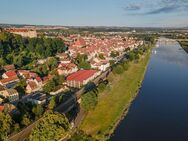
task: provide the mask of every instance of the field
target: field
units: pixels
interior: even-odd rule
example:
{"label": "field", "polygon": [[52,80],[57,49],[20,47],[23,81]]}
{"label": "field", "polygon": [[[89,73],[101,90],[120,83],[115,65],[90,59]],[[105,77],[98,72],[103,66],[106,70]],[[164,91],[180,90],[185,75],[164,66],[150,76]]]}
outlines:
{"label": "field", "polygon": [[146,70],[150,55],[150,51],[148,53],[141,57],[141,58],[138,63],[131,62],[128,71],[125,71],[122,75],[118,76],[119,75],[114,75],[111,73],[109,77],[111,77],[108,79],[113,81],[110,84],[110,88],[105,90],[105,92],[101,93],[99,97],[98,104],[94,110],[89,112],[82,123],[80,128],[87,133],[90,134],[100,140],[105,140],[113,133],[114,129],[119,121],[120,121],[123,115],[126,115],[126,113],[133,99],[134,99],[138,92],[138,90],[144,77],[145,71]]}

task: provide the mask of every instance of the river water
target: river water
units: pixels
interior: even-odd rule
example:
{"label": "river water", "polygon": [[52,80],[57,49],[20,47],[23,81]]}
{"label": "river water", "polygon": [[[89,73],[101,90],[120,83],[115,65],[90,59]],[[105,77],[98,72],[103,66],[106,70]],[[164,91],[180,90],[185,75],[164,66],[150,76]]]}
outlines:
{"label": "river water", "polygon": [[153,49],[149,64],[146,72],[142,87],[137,97],[132,104],[129,111],[127,115],[120,123],[116,129],[110,140],[111,141],[188,141],[188,55],[180,46],[177,42],[173,41],[168,41],[162,37],[158,42],[158,46]]}

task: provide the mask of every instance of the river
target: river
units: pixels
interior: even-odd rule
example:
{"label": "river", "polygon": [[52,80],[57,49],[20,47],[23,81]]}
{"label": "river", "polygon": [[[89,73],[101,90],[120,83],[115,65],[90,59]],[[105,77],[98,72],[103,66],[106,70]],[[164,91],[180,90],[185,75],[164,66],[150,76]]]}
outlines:
{"label": "river", "polygon": [[158,44],[153,50],[143,82],[142,87],[138,95],[132,104],[127,115],[119,124],[111,138],[110,141],[188,141],[188,55],[180,46],[178,42],[174,41],[168,41],[164,38],[160,38],[157,44]]}

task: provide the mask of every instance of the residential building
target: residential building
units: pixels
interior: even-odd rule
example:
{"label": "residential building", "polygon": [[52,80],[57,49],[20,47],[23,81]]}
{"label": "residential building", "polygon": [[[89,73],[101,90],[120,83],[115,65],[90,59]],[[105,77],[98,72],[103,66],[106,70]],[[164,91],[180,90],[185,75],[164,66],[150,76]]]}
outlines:
{"label": "residential building", "polygon": [[75,72],[78,71],[78,67],[74,64],[72,63],[68,63],[64,64],[62,63],[58,65],[58,67],[57,71],[59,75],[63,75],[67,76],[67,75]]}
{"label": "residential building", "polygon": [[3,67],[5,71],[15,70],[15,66],[13,64],[11,65],[6,65]]}
{"label": "residential building", "polygon": [[90,81],[97,77],[97,76],[101,73],[96,70],[79,70],[79,71],[69,75],[67,78],[67,85],[71,87],[74,87],[79,88],[84,85],[88,83]]}
{"label": "residential building", "polygon": [[20,79],[16,76],[12,76],[14,77],[5,78],[0,80],[0,84],[8,88],[13,88],[19,80]]}
{"label": "residential building", "polygon": [[109,61],[104,60],[100,60],[102,61],[96,62],[94,61],[89,64],[91,64],[91,68],[100,70],[101,71],[106,71],[108,67],[109,69],[110,65]]}
{"label": "residential building", "polygon": [[16,71],[12,70],[8,71],[4,73],[3,73],[2,77],[5,78],[16,77],[17,76]]}
{"label": "residential building", "polygon": [[32,38],[37,37],[37,33],[36,30],[21,28],[12,28],[8,29],[5,29],[6,31],[11,33],[21,35],[23,37],[27,37]]}
{"label": "residential building", "polygon": [[11,102],[13,102],[19,100],[19,96],[18,92],[14,89],[7,89],[4,87],[0,85],[0,95],[5,98],[6,98]]}
{"label": "residential building", "polygon": [[35,80],[29,80],[27,83],[26,89],[26,93],[30,93],[38,91],[41,89],[41,85],[40,87]]}
{"label": "residential building", "polygon": [[30,95],[29,96],[27,99],[27,101],[29,101],[33,103],[34,104],[45,104],[47,96],[46,98],[46,94],[40,92],[36,92]]}

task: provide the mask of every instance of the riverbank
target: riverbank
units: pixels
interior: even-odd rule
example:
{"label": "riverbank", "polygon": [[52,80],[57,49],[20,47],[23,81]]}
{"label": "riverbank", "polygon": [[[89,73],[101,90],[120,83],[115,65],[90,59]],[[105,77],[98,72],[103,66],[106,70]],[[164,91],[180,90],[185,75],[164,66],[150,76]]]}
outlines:
{"label": "riverbank", "polygon": [[182,48],[188,53],[188,41],[178,41]]}
{"label": "riverbank", "polygon": [[108,89],[101,93],[98,100],[98,104],[94,110],[89,112],[86,116],[82,123],[80,128],[87,133],[90,134],[99,140],[104,140],[108,139],[113,132],[115,128],[118,124],[119,122],[122,118],[122,116],[125,116],[128,110],[131,103],[134,99],[137,94],[144,76],[150,56],[150,51],[143,56],[138,63],[135,63],[131,62],[128,71],[126,71],[121,75],[115,75],[111,74],[110,76],[112,80],[110,90]]}

